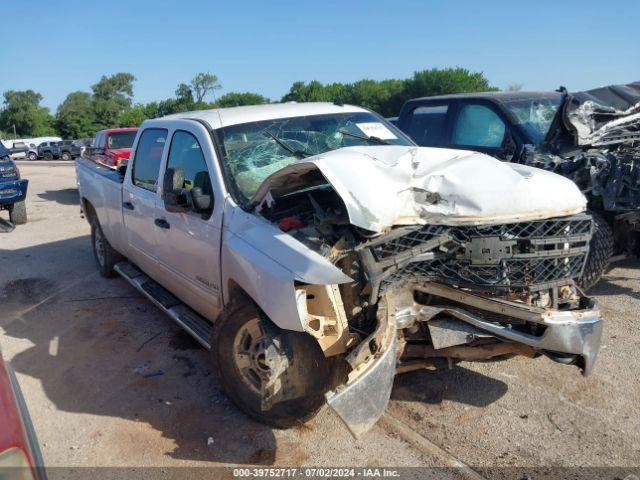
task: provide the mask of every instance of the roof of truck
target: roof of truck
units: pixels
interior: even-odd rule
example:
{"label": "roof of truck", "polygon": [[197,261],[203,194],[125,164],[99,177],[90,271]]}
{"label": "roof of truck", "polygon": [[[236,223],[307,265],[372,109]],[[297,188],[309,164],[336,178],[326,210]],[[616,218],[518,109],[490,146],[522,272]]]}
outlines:
{"label": "roof of truck", "polygon": [[331,103],[300,103],[291,102],[287,103],[268,104],[196,111],[173,114],[161,118],[166,119],[178,119],[185,118],[202,120],[209,124],[211,128],[217,129],[223,126],[266,120],[301,116],[357,112],[365,112],[365,109],[350,105],[341,106]]}
{"label": "roof of truck", "polygon": [[408,101],[411,102],[415,102],[439,100],[447,100],[464,98],[468,98],[492,100],[519,100],[543,98],[547,98],[551,96],[561,96],[561,93],[556,91],[519,91],[515,92],[495,91],[490,92],[485,92],[463,93],[423,97],[415,98]]}

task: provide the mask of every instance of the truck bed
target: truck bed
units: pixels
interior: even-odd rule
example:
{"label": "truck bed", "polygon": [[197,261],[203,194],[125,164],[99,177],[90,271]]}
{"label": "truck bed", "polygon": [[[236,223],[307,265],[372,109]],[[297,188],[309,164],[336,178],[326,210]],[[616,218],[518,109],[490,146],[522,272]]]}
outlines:
{"label": "truck bed", "polygon": [[96,214],[106,238],[115,249],[121,252],[126,252],[126,237],[123,220],[122,209],[122,184],[124,179],[117,171],[85,157],[80,157],[76,163],[77,180],[80,196],[85,214],[90,214],[86,210],[92,207]]}
{"label": "truck bed", "polygon": [[87,168],[95,173],[115,182],[122,183],[124,178],[115,170],[92,160],[90,158],[82,156],[78,158],[76,162],[79,168],[81,165]]}

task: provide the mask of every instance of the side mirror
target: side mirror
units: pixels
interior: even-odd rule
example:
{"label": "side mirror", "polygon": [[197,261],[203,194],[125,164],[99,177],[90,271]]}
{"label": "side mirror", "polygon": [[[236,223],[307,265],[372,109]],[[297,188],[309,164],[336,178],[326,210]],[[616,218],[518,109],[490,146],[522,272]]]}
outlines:
{"label": "side mirror", "polygon": [[165,172],[164,177],[162,198],[163,198],[165,209],[170,212],[177,213],[186,212],[189,208],[188,191],[183,188],[184,182],[184,171],[180,168],[168,168]]}
{"label": "side mirror", "polygon": [[498,157],[503,160],[507,161],[511,161],[516,153],[517,149],[517,145],[511,133],[507,129],[499,154],[498,152]]}
{"label": "side mirror", "polygon": [[123,177],[126,175],[127,166],[127,162],[123,162],[117,167],[117,171],[120,176]]}
{"label": "side mirror", "polygon": [[206,195],[202,192],[202,188],[198,187],[194,187],[190,192],[193,206],[195,211],[199,213],[207,212],[212,209],[212,199],[211,195]]}

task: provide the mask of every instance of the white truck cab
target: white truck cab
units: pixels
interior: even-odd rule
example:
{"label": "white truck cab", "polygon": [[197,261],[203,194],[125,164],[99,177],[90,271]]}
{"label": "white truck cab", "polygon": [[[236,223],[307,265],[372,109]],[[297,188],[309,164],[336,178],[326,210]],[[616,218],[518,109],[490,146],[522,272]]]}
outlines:
{"label": "white truck cab", "polygon": [[595,303],[574,287],[583,268],[593,228],[584,197],[570,180],[535,168],[506,164],[480,153],[417,147],[404,134],[372,112],[355,106],[310,103],[267,105],[183,113],[143,122],[137,134],[129,163],[117,172],[84,158],[76,162],[82,207],[91,225],[95,257],[104,276],[121,275],[210,350],[223,388],[239,407],[254,418],[277,427],[289,427],[312,417],[327,401],[356,436],[362,435],[376,422],[388,402],[395,372],[435,366],[439,361],[482,360],[508,355],[546,356],[562,363],[578,365],[586,375],[594,365],[603,325]]}

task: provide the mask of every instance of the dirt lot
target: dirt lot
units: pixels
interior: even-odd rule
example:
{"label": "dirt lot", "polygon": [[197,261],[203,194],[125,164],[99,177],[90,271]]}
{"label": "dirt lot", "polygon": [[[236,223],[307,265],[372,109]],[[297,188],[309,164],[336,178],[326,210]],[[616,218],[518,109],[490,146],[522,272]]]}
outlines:
{"label": "dirt lot", "polygon": [[[479,471],[490,466],[640,466],[640,406],[639,361],[640,263],[631,260],[615,266],[593,291],[607,320],[600,359],[592,376],[584,379],[576,368],[557,365],[547,359],[514,359],[493,363],[464,364],[439,373],[417,372],[397,377],[387,416],[366,438],[356,442],[327,408],[310,425],[287,431],[273,430],[246,418],[219,391],[211,371],[208,354],[121,279],[106,280],[97,274],[90,248],[88,224],[80,217],[73,165],[59,163],[21,162],[22,174],[31,180],[28,202],[29,223],[0,235],[0,344],[5,358],[10,360],[22,386],[41,444],[47,466],[212,466],[216,465],[433,466],[468,465]],[[471,470],[448,472],[452,476],[474,476]],[[1,213],[0,232],[9,216]]]}

